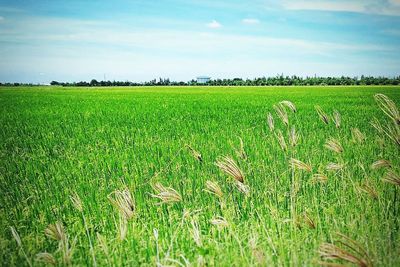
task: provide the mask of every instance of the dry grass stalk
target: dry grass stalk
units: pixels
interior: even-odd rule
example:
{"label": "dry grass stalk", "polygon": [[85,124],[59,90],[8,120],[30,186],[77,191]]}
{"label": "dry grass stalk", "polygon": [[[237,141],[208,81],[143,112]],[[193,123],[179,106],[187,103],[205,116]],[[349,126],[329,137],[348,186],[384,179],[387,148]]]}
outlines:
{"label": "dry grass stalk", "polygon": [[297,159],[291,158],[290,161],[289,161],[292,167],[292,168],[300,170],[304,170],[305,171],[310,172],[312,171],[312,167],[310,165],[303,162]]}
{"label": "dry grass stalk", "polygon": [[384,177],[382,180],[382,181],[398,186],[400,186],[400,176],[392,171],[389,171]]}
{"label": "dry grass stalk", "polygon": [[196,220],[192,220],[191,222],[192,230],[192,235],[195,242],[197,246],[201,247],[202,245],[201,232],[197,221]]}
{"label": "dry grass stalk", "polygon": [[292,126],[289,137],[289,142],[292,147],[295,147],[297,145],[299,138],[296,132],[295,126]]}
{"label": "dry grass stalk", "polygon": [[187,145],[186,146],[194,158],[200,162],[202,162],[203,161],[202,156],[200,153],[201,152],[199,152],[191,147],[192,146]]}
{"label": "dry grass stalk", "polygon": [[113,192],[108,195],[108,198],[110,201],[120,212],[127,220],[131,219],[134,215],[135,211],[135,204],[130,192],[127,188],[123,190],[117,190]]}
{"label": "dry grass stalk", "polygon": [[277,105],[273,105],[273,107],[276,112],[276,113],[278,116],[287,127],[289,123],[288,116],[288,115],[283,105],[279,104]]}
{"label": "dry grass stalk", "polygon": [[25,252],[24,247],[23,249],[22,242],[20,236],[15,228],[16,227],[11,226],[10,229],[11,232],[13,237],[16,242],[18,246],[21,250],[29,266],[32,266],[31,260],[30,260]]}
{"label": "dry grass stalk", "polygon": [[372,128],[374,128],[379,132],[377,133],[382,133],[380,134],[384,133],[383,127],[382,126],[379,120],[375,117],[371,120],[370,124],[374,127]]}
{"label": "dry grass stalk", "polygon": [[[338,234],[339,239],[340,240],[336,241],[337,245],[330,243],[325,243],[320,246],[319,251],[321,257],[325,260],[342,260],[346,262],[354,264],[361,267],[372,267],[373,265],[371,260],[368,254],[365,250],[360,244],[346,236],[342,234]],[[335,266],[333,262],[324,261],[319,263],[322,265],[329,266]],[[341,265],[336,265],[337,266]]]}
{"label": "dry grass stalk", "polygon": [[341,153],[343,152],[343,148],[339,141],[333,138],[327,140],[324,146],[328,149],[337,153]]}
{"label": "dry grass stalk", "polygon": [[305,212],[303,214],[303,222],[311,229],[315,229],[316,227],[316,225],[313,219]]}
{"label": "dry grass stalk", "polygon": [[326,166],[326,170],[329,171],[338,171],[343,169],[344,168],[344,164],[337,163],[333,163],[331,162]]}
{"label": "dry grass stalk", "polygon": [[323,123],[324,122],[325,124],[329,124],[329,118],[327,114],[323,111],[321,107],[317,105],[316,107],[315,105],[315,108],[319,116]]}
{"label": "dry grass stalk", "polygon": [[294,113],[298,112],[297,111],[296,107],[295,106],[291,101],[285,100],[278,103],[280,104],[287,107]]}
{"label": "dry grass stalk", "polygon": [[322,183],[326,183],[328,179],[326,175],[319,173],[315,174],[314,173],[312,180],[313,183],[321,182]]}
{"label": "dry grass stalk", "polygon": [[77,193],[75,191],[70,197],[70,199],[74,207],[75,208],[80,212],[84,211],[83,210],[83,205],[81,199]]}
{"label": "dry grass stalk", "polygon": [[250,187],[249,186],[242,183],[238,181],[236,181],[235,184],[236,188],[242,193],[245,195],[249,195],[250,191]]}
{"label": "dry grass stalk", "polygon": [[43,263],[49,265],[53,265],[53,266],[57,265],[57,262],[55,258],[51,253],[43,252],[42,253],[38,253],[36,256],[35,261]]}
{"label": "dry grass stalk", "polygon": [[399,110],[394,102],[387,96],[383,94],[375,94],[374,97],[377,103],[380,108],[389,118],[393,120],[393,121],[396,125],[400,125],[400,114]]}
{"label": "dry grass stalk", "polygon": [[211,181],[207,180],[209,181],[206,181],[205,186],[206,187],[205,191],[215,195],[220,198],[224,197],[223,196],[223,193],[221,188],[220,187],[217,182]]}
{"label": "dry grass stalk", "polygon": [[267,121],[269,128],[271,132],[274,131],[274,120],[272,114],[269,112],[267,115]]}
{"label": "dry grass stalk", "polygon": [[56,222],[55,224],[50,224],[44,231],[46,236],[51,239],[58,241],[65,241],[67,237],[63,226],[60,222]]}
{"label": "dry grass stalk", "polygon": [[277,139],[279,144],[283,151],[287,151],[287,145],[281,130],[280,131],[279,129],[275,135]]}
{"label": "dry grass stalk", "polygon": [[120,217],[118,228],[118,235],[120,240],[122,241],[126,238],[128,227],[128,222],[126,218],[122,214]]}
{"label": "dry grass stalk", "polygon": [[54,223],[56,224],[50,224],[45,230],[45,235],[49,238],[58,241],[59,245],[59,250],[61,250],[63,255],[63,260],[64,264],[69,265],[71,264],[72,257],[75,247],[76,241],[76,237],[70,244],[69,238],[65,231],[63,225],[59,222]]}
{"label": "dry grass stalk", "polygon": [[341,117],[340,113],[336,110],[334,110],[333,115],[333,120],[336,127],[336,128],[340,128],[341,124]]}
{"label": "dry grass stalk", "polygon": [[157,183],[152,186],[156,194],[151,194],[151,196],[160,200],[162,201],[156,204],[159,204],[157,205],[164,204],[173,203],[182,201],[182,198],[180,194],[174,189],[170,187],[164,187],[161,183]]}
{"label": "dry grass stalk", "polygon": [[363,143],[364,142],[366,138],[364,134],[357,128],[352,128],[352,134],[353,140],[359,143]]}
{"label": "dry grass stalk", "polygon": [[219,158],[215,164],[217,166],[224,172],[232,177],[236,180],[243,183],[244,181],[244,175],[243,173],[236,163],[232,158],[228,156],[224,156],[224,157]]}
{"label": "dry grass stalk", "polygon": [[358,190],[361,192],[368,194],[371,198],[376,199],[378,199],[378,193],[375,188],[371,185],[367,183],[361,184],[363,185],[358,186]]}
{"label": "dry grass stalk", "polygon": [[109,251],[106,238],[102,235],[99,233],[97,233],[97,238],[99,246],[106,256],[110,255],[109,254]]}
{"label": "dry grass stalk", "polygon": [[240,146],[239,150],[236,150],[236,153],[238,157],[244,160],[248,159],[247,158],[247,155],[244,149],[244,144],[242,138],[239,137],[240,145]]}
{"label": "dry grass stalk", "polygon": [[391,162],[387,160],[381,159],[382,160],[378,160],[373,163],[372,162],[371,169],[391,168],[392,166]]}
{"label": "dry grass stalk", "polygon": [[226,220],[226,219],[221,216],[218,216],[210,220],[210,223],[220,229],[224,228],[229,226],[229,224]]}

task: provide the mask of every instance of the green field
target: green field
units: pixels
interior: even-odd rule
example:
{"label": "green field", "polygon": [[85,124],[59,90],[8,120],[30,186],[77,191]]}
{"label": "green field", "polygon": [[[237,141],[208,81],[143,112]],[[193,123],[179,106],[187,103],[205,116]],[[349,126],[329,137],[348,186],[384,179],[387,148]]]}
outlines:
{"label": "green field", "polygon": [[[400,266],[400,187],[384,181],[389,176],[398,178],[400,167],[399,145],[369,124],[375,117],[384,125],[392,123],[374,100],[374,94],[383,93],[400,105],[400,87],[165,87],[95,88],[87,89],[51,87],[0,88],[0,266],[42,265],[55,261],[57,265],[138,266],[190,266],[304,266],[317,265],[322,261],[347,264],[344,260],[331,260],[321,257],[320,253],[342,248],[367,266]],[[244,175],[244,185],[215,166],[223,155],[232,157]],[[284,100],[292,101],[298,110],[294,113],[285,106],[281,109],[288,114],[289,127],[282,122],[272,106]],[[330,150],[324,145],[333,137],[343,148],[343,152]],[[211,193],[206,190],[206,181],[217,182],[222,192]],[[371,164],[382,159],[390,161],[392,167],[371,168]],[[329,123],[325,125],[314,108],[318,105],[329,117]],[[335,109],[341,114],[341,125],[337,129],[332,118]],[[274,120],[274,131],[269,128],[266,117],[270,111]],[[47,227],[59,221],[58,236]],[[357,256],[358,246],[340,233],[357,242],[366,251]],[[291,164],[292,157],[310,166]],[[335,170],[326,169],[330,163],[341,165]],[[288,148],[279,141],[280,133]],[[297,135],[290,135],[294,125]],[[122,207],[118,210],[118,196]]]}

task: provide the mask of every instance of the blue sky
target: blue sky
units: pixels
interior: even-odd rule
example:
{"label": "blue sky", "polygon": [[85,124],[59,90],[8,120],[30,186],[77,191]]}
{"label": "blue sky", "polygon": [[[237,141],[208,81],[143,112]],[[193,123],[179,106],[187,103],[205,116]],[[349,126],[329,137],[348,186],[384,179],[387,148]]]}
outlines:
{"label": "blue sky", "polygon": [[189,0],[131,1],[123,0],[113,1],[99,0],[95,1],[21,0],[8,1],[0,0],[0,81],[46,83],[52,80],[71,81],[98,79],[142,81],[160,77],[176,80],[189,80],[199,75],[208,75],[214,78],[250,78],[280,74],[305,76],[376,75],[391,76],[400,75],[400,0],[351,0],[343,1],[311,0],[307,1],[287,0],[281,1],[263,0],[247,1]]}

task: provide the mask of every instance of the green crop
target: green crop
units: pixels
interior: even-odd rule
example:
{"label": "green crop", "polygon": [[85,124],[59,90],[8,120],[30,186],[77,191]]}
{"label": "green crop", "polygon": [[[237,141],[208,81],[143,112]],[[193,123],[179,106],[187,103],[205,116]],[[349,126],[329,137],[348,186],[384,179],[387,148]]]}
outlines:
{"label": "green crop", "polygon": [[339,264],[352,263],[361,266],[399,266],[400,222],[400,156],[398,104],[400,100],[400,87],[164,87],[96,88],[27,87],[23,88],[1,88],[0,97],[0,266],[42,265],[151,266],[250,266],[309,266],[329,262]]}

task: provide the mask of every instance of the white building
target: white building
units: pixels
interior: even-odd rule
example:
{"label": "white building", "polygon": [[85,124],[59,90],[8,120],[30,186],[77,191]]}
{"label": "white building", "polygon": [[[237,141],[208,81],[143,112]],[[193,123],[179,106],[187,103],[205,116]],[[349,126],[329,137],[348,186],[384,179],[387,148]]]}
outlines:
{"label": "white building", "polygon": [[205,83],[209,82],[211,78],[206,76],[200,76],[198,77],[197,78],[197,83]]}

